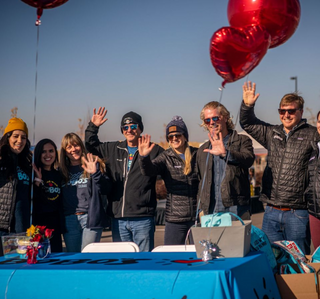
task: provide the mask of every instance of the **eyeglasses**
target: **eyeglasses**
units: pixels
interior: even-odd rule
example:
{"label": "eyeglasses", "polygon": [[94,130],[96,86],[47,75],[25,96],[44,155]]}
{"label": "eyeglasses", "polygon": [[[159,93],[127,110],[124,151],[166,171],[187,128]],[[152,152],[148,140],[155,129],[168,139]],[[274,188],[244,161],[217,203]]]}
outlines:
{"label": "eyeglasses", "polygon": [[131,124],[133,125],[128,125],[122,126],[122,128],[125,132],[126,131],[129,129],[129,126],[131,130],[136,130],[138,126],[138,124]]}
{"label": "eyeglasses", "polygon": [[302,110],[300,109],[278,109],[279,114],[281,115],[285,115],[285,114],[287,111],[289,115],[293,115],[297,112],[296,111]]}
{"label": "eyeglasses", "polygon": [[204,119],[204,123],[208,125],[209,123],[210,125],[211,119],[214,123],[215,122],[219,121],[220,117],[219,116],[215,116],[211,118],[208,118]]}
{"label": "eyeglasses", "polygon": [[180,138],[182,137],[182,134],[171,134],[173,135],[168,135],[168,139],[171,141],[175,138],[173,137]]}

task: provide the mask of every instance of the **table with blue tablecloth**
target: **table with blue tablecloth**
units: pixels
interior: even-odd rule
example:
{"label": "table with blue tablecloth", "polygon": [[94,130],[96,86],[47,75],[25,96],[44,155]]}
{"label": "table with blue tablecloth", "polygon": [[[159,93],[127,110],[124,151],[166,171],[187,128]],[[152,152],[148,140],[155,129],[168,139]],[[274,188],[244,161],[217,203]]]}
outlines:
{"label": "table with blue tablecloth", "polygon": [[175,298],[179,299],[234,298],[252,299],[267,298],[281,298],[272,272],[263,253],[256,252],[248,254],[245,258],[225,258],[217,259],[207,262],[198,259],[195,252],[142,252],[140,253],[56,253],[45,259],[39,260],[37,264],[27,264],[25,260],[14,258],[8,259],[0,258],[0,297],[8,299],[43,298],[93,299],[110,298]]}

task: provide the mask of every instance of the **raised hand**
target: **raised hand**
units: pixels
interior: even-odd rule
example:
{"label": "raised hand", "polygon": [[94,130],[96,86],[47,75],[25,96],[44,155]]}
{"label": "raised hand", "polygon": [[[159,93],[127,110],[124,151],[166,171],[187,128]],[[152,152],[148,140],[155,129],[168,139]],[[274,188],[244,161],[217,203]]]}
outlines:
{"label": "raised hand", "polygon": [[37,168],[35,164],[33,162],[32,166],[35,174],[35,177],[41,180],[42,180],[42,177],[41,168]]}
{"label": "raised hand", "polygon": [[96,112],[96,108],[93,109],[93,115],[91,119],[91,122],[97,126],[99,127],[100,126],[105,123],[108,119],[106,118],[105,117],[107,113],[107,109],[106,111],[105,107],[99,107],[98,112]]}
{"label": "raised hand", "polygon": [[251,81],[247,81],[249,82],[245,82],[243,86],[243,100],[246,106],[253,106],[258,98],[260,94],[255,94],[256,88],[256,84],[254,83],[251,84]]}
{"label": "raised hand", "polygon": [[87,173],[94,174],[97,170],[97,164],[98,158],[97,156],[93,156],[91,153],[87,153],[87,159],[84,155],[81,159],[82,161],[82,167]]}
{"label": "raised hand", "polygon": [[151,136],[146,134],[147,135],[141,135],[141,136],[138,140],[138,147],[139,155],[144,156],[148,156],[152,150],[154,148],[155,144],[150,144]]}
{"label": "raised hand", "polygon": [[226,150],[223,141],[222,134],[221,131],[218,135],[214,134],[212,137],[210,133],[208,134],[210,142],[211,142],[211,149],[205,149],[204,152],[208,152],[214,155],[218,155],[224,157],[226,156]]}

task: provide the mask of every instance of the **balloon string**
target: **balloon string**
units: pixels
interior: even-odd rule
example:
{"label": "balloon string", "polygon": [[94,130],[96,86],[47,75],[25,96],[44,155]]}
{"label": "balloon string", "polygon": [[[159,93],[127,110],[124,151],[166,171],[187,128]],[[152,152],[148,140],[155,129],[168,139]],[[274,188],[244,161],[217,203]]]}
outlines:
{"label": "balloon string", "polygon": [[[36,61],[35,80],[35,89],[34,108],[34,112],[33,131],[33,135],[32,146],[31,150],[33,151],[32,160],[32,164],[34,164],[34,154],[35,142],[36,122],[36,112],[37,98],[37,94],[38,74],[38,58],[39,44],[40,28],[41,27],[37,26],[37,34],[36,53]],[[30,227],[32,223],[33,209],[33,196],[34,192],[33,188],[34,174],[34,170],[32,166],[31,188],[31,197],[30,216]]]}

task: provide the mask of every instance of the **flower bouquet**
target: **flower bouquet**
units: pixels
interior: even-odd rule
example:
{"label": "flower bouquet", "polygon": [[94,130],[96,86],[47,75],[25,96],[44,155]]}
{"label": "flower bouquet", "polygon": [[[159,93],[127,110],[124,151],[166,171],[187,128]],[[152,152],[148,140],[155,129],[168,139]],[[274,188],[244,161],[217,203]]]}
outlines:
{"label": "flower bouquet", "polygon": [[26,257],[27,255],[27,263],[32,264],[36,263],[37,261],[37,256],[40,258],[44,258],[48,256],[51,252],[50,243],[50,239],[54,230],[55,229],[50,229],[45,226],[37,226],[31,225],[31,226],[28,230],[27,228],[26,236],[31,237],[30,241],[31,243],[32,244],[27,247]]}

